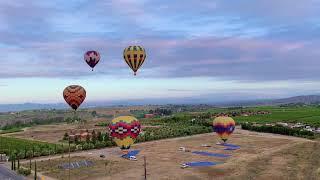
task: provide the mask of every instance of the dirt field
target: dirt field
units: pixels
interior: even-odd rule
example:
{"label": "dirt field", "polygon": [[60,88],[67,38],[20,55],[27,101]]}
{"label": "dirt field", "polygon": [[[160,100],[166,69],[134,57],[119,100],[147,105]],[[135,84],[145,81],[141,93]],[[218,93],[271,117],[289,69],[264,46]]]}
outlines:
{"label": "dirt field", "polygon": [[149,109],[153,107],[135,106],[133,107],[103,108],[98,108],[94,109],[98,114],[110,116],[111,117],[106,117],[87,119],[87,122],[84,124],[66,124],[68,123],[63,124],[41,125],[25,128],[24,131],[20,132],[5,134],[5,136],[9,136],[14,137],[26,139],[35,140],[53,143],[58,143],[62,139],[65,132],[70,132],[71,130],[90,129],[88,130],[96,129],[94,130],[105,132],[107,128],[94,126],[100,122],[104,122],[111,121],[113,117],[113,115],[117,116],[124,115],[131,115],[129,110],[136,110]]}
{"label": "dirt field", "polygon": [[87,129],[91,130],[94,129],[100,131],[106,131],[106,128],[102,127],[97,127],[94,125],[100,122],[105,122],[109,119],[103,118],[97,118],[91,120],[85,124],[80,126],[80,124],[60,124],[46,125],[42,125],[34,126],[29,128],[25,128],[23,132],[21,132],[6,134],[6,136],[8,136],[26,139],[35,140],[53,143],[57,143],[62,139],[65,132],[69,132],[72,130]]}
{"label": "dirt field", "polygon": [[[89,168],[83,168],[75,170],[71,170],[71,179],[143,179],[143,156],[147,156],[147,167],[148,179],[177,179],[181,180],[214,179],[267,179],[306,179],[310,180],[320,178],[320,143],[304,139],[270,134],[250,132],[242,130],[237,130],[231,138],[229,143],[240,145],[240,149],[233,151],[224,151],[221,146],[214,145],[219,140],[213,133],[181,138],[170,139],[143,143],[135,145],[131,148],[142,150],[137,157],[139,161],[131,161],[123,159],[119,157],[121,153],[118,148],[109,148],[84,152],[79,152],[72,154],[72,161],[79,159],[88,159],[94,161],[96,165]],[[50,157],[50,162],[45,157],[38,160],[40,169],[44,175],[58,179],[67,179],[67,171],[58,169],[56,165],[67,159],[61,159],[61,156]],[[230,158],[222,158],[202,156],[186,152],[179,152],[178,150],[181,145],[192,151],[206,151],[216,153],[232,154]],[[223,164],[209,167],[191,167],[184,169],[180,168],[180,164],[194,161],[204,161],[223,162]],[[201,147],[201,144],[205,144],[212,145],[212,147]],[[100,158],[99,154],[104,154],[106,158]],[[104,165],[108,162],[107,166]]]}

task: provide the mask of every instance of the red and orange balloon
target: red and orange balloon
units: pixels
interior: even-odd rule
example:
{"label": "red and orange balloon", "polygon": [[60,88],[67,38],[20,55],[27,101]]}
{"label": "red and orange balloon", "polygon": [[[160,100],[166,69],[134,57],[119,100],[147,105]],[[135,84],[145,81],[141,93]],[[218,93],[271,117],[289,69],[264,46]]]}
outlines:
{"label": "red and orange balloon", "polygon": [[78,85],[71,85],[67,87],[66,87],[63,92],[63,96],[65,100],[69,105],[72,109],[77,110],[84,100],[85,100],[86,96],[86,90],[82,87]]}

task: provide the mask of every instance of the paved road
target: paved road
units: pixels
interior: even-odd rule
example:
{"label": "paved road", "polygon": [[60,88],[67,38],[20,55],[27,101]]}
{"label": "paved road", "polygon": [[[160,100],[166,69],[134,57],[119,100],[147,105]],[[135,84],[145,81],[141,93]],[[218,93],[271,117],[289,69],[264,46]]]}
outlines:
{"label": "paved road", "polygon": [[16,174],[15,172],[10,170],[5,167],[3,166],[5,165],[0,164],[0,180],[24,180],[25,178]]}

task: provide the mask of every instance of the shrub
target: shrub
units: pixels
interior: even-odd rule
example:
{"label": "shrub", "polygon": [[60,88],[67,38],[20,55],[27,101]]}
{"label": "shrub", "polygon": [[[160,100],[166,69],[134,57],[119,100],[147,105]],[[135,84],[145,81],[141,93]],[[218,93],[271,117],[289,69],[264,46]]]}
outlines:
{"label": "shrub", "polygon": [[27,168],[20,167],[18,170],[18,173],[22,175],[27,176],[31,174],[31,169],[27,169]]}

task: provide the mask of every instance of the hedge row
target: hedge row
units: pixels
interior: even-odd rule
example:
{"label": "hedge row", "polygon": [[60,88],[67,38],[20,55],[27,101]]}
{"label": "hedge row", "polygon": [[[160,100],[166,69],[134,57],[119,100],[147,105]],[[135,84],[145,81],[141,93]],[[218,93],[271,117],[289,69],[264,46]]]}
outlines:
{"label": "hedge row", "polygon": [[247,130],[260,132],[264,132],[278,134],[293,136],[299,137],[303,137],[312,139],[315,138],[315,134],[312,132],[304,130],[300,128],[291,128],[277,125],[273,126],[269,126],[263,125],[259,126],[253,125],[249,123],[242,123],[241,126],[241,128]]}

